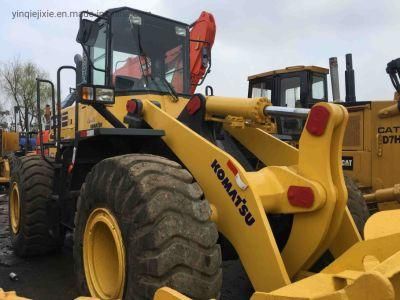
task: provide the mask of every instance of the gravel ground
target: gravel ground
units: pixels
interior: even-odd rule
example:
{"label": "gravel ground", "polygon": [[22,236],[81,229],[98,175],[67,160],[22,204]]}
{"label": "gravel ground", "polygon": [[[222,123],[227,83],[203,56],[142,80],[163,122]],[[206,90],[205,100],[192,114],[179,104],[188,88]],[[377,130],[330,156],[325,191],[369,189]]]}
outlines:
{"label": "gravel ground", "polygon": [[[70,248],[65,247],[60,253],[40,258],[35,258],[27,260],[16,257],[11,249],[8,234],[8,223],[7,208],[8,210],[7,197],[4,195],[0,195],[0,287],[7,291],[14,290],[20,295],[34,299],[43,300],[49,299],[70,300],[79,296],[75,284],[72,253]],[[223,265],[224,276],[223,287],[221,295],[221,299],[249,299],[252,292],[252,287],[239,261],[226,261]],[[9,275],[12,271],[18,275],[18,280],[11,280]]]}

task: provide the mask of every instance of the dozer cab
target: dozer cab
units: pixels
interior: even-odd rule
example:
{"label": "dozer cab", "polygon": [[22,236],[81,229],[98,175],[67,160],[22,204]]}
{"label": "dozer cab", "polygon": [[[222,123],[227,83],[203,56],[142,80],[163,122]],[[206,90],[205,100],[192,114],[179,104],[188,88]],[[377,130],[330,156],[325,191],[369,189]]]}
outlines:
{"label": "dozer cab", "polygon": [[[40,133],[40,155],[22,157],[12,174],[10,198],[10,220],[12,245],[19,256],[43,255],[59,249],[67,232],[73,232],[74,240],[73,252],[78,286],[82,294],[104,299],[210,299],[219,297],[222,280],[221,260],[226,249],[222,240],[228,240],[238,255],[255,290],[252,299],[392,299],[399,298],[400,235],[394,228],[398,227],[399,212],[395,210],[376,214],[366,225],[363,242],[346,207],[347,193],[341,167],[341,147],[348,114],[343,106],[320,102],[311,109],[297,149],[265,131],[272,124],[271,115],[284,109],[275,106],[265,97],[253,98],[230,98],[198,94],[190,95],[189,48],[193,42],[207,51],[208,44],[198,40],[190,41],[190,25],[129,8],[110,9],[93,20],[82,15],[77,40],[83,46],[84,58],[76,56],[76,66],[64,66],[59,69],[57,87],[61,81],[60,70],[75,69],[77,77],[76,98],[74,104],[61,110],[59,88],[57,98],[52,100],[53,115],[56,120],[51,128],[53,138],[44,144]],[[335,259],[316,274],[309,273],[310,268],[328,251]],[[46,148],[56,149],[55,157],[46,154]],[[39,79],[37,84],[54,84]]]}
{"label": "dozer cab", "polygon": [[[389,62],[386,69],[395,88],[395,95],[393,100],[355,101],[354,74],[351,55],[346,55],[346,102],[340,102],[338,84],[336,90],[334,85],[338,83],[337,66],[337,58],[330,58],[332,86],[332,90],[335,101],[346,107],[349,113],[349,121],[344,138],[342,157],[342,166],[346,175],[353,180],[348,188],[355,191],[359,189],[364,195],[371,213],[381,210],[397,208],[400,197],[400,172],[395,163],[400,154],[400,131],[397,125],[400,121],[399,101],[398,96],[400,89],[399,77],[400,71],[400,59]],[[327,79],[328,69],[312,66],[298,66],[249,76],[249,97],[252,98],[269,93],[274,105],[294,108],[307,108],[319,101],[328,101],[327,90]],[[276,116],[277,129],[276,134],[282,139],[293,143],[297,140],[305,122],[299,118],[290,118]],[[292,81],[292,85],[285,83]]]}

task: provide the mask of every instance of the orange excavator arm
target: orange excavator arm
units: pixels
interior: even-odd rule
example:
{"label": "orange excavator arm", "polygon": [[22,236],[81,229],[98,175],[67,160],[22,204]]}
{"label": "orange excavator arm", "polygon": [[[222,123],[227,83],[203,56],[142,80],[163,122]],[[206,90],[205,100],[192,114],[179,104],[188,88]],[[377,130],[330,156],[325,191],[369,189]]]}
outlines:
{"label": "orange excavator arm", "polygon": [[[191,88],[190,92],[193,94],[197,86],[201,84],[207,74],[210,70],[211,64],[211,50],[214,43],[216,31],[216,25],[215,20],[212,14],[207,12],[203,11],[198,19],[191,25],[190,36],[191,43],[190,44],[190,62],[191,84]],[[208,55],[208,60],[204,60],[204,55]]]}

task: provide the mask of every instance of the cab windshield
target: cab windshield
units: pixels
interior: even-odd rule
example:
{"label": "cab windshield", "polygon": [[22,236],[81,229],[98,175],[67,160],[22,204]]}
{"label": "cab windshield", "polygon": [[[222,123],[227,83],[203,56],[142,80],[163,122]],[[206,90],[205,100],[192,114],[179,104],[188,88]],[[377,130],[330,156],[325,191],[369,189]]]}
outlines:
{"label": "cab windshield", "polygon": [[[175,93],[188,94],[190,85],[188,48],[189,36],[188,26],[174,21],[128,9],[124,9],[111,13],[111,31],[112,35],[110,61],[110,81],[117,91],[153,91],[170,93],[172,88]],[[105,69],[105,50],[107,29],[104,25],[104,30],[100,30],[95,45],[91,50],[91,57],[96,68]],[[93,70],[93,84],[104,84],[106,73],[99,71]]]}

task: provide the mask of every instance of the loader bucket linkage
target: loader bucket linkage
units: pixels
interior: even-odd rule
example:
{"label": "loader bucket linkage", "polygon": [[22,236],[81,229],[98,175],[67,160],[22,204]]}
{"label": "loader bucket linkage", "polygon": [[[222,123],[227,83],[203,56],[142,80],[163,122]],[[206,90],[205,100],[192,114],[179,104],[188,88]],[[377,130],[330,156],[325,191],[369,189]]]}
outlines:
{"label": "loader bucket linkage", "polygon": [[[399,228],[398,224],[382,224],[381,213],[376,214],[367,224],[365,234],[367,240],[362,241],[346,206],[347,196],[341,166],[341,145],[347,118],[347,112],[344,107],[325,103],[318,104],[312,109],[300,141],[300,146],[298,150],[278,140],[259,129],[248,127],[242,128],[224,127],[247,148],[250,138],[258,137],[258,147],[248,147],[267,165],[273,165],[256,172],[245,172],[238,162],[221,151],[202,151],[203,155],[196,160],[196,165],[205,164],[215,156],[218,163],[217,173],[222,174],[224,160],[230,161],[237,167],[240,178],[249,187],[241,194],[247,201],[247,207],[256,221],[250,226],[244,226],[235,232],[231,229],[245,223],[235,217],[234,211],[231,216],[225,213],[228,199],[223,200],[223,194],[216,198],[215,193],[220,187],[209,182],[216,165],[210,174],[197,174],[194,168],[190,168],[193,161],[189,159],[189,153],[183,151],[185,137],[187,129],[150,102],[146,101],[144,107],[146,121],[154,128],[163,128],[166,132],[164,140],[187,165],[204,189],[207,198],[213,207],[219,229],[232,241],[255,289],[252,299],[359,299],[372,295],[377,295],[372,299],[396,299],[393,292],[398,288],[395,280],[400,264],[395,263],[400,257],[399,249],[400,233],[393,234],[393,228]],[[272,212],[295,213],[291,235],[281,255],[277,249],[264,212]],[[328,248],[337,259],[318,274],[311,275],[305,272]],[[186,299],[188,298],[168,288],[162,288],[155,294],[155,299]],[[207,97],[207,113],[212,114],[212,110],[219,111],[228,102],[221,98]],[[290,189],[307,186],[312,189],[314,197],[311,205],[303,202],[307,194],[306,189],[298,189],[303,193],[296,199],[296,192],[290,196]],[[267,144],[273,141],[275,153],[283,154],[284,158],[262,154],[262,148],[268,155]],[[208,143],[199,136],[193,147],[199,151]],[[392,223],[397,223],[399,212],[391,211],[382,217],[386,219],[391,216]],[[225,172],[224,178],[234,179]],[[259,102],[255,99],[253,109]],[[175,135],[167,134],[173,130]]]}

